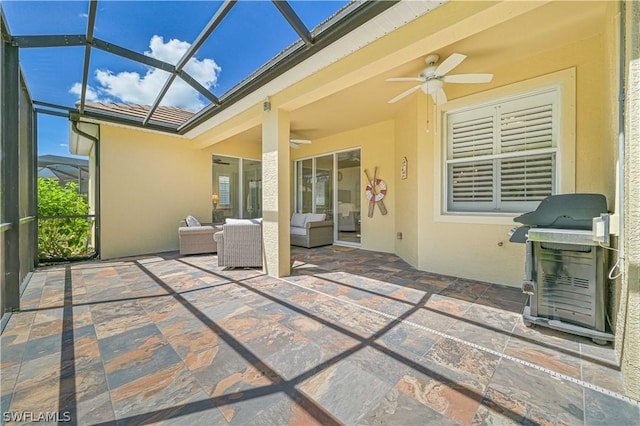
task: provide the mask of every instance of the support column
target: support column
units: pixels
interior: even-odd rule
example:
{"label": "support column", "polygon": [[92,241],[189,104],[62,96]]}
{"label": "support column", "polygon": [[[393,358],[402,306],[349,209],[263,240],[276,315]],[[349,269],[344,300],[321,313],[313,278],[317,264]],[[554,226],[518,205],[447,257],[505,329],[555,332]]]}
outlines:
{"label": "support column", "polygon": [[289,115],[288,111],[272,108],[269,102],[265,102],[262,125],[262,183],[263,205],[263,244],[265,262],[264,267],[267,274],[277,277],[290,275],[290,246],[289,219],[291,207],[290,184],[290,167],[289,134],[290,130]]}

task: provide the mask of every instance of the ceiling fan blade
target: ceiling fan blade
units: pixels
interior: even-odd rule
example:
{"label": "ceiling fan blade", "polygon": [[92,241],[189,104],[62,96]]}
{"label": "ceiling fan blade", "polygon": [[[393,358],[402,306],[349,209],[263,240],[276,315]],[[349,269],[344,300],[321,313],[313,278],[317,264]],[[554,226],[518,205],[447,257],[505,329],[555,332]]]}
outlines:
{"label": "ceiling fan blade", "polygon": [[300,148],[299,145],[295,144],[297,143],[290,142],[290,147],[294,149],[298,149]]}
{"label": "ceiling fan blade", "polygon": [[290,141],[290,143],[299,144],[311,144],[312,142],[311,140],[305,139],[301,139],[291,138]]}
{"label": "ceiling fan blade", "polygon": [[440,87],[432,96],[436,105],[439,106],[444,104],[447,102],[447,98],[445,93],[442,87]]}
{"label": "ceiling fan blade", "polygon": [[394,103],[405,97],[418,90],[422,85],[421,84],[413,87],[409,89],[388,101],[388,103]]}
{"label": "ceiling fan blade", "polygon": [[454,75],[444,76],[443,81],[449,83],[487,83],[492,82],[493,74],[474,73],[476,74],[460,74]]}
{"label": "ceiling fan blade", "polygon": [[466,55],[461,54],[457,53],[453,53],[446,59],[435,69],[434,74],[437,76],[443,76],[456,67],[466,58]]}
{"label": "ceiling fan blade", "polygon": [[389,78],[384,81],[391,82],[421,82],[425,81],[422,78],[418,77],[399,77],[395,78]]}

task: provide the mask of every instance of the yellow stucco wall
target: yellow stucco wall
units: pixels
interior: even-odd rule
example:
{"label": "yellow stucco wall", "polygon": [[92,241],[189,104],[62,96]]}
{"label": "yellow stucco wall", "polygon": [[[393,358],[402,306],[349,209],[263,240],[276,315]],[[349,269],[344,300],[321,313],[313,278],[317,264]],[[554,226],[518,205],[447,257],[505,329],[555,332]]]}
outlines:
{"label": "yellow stucco wall", "polygon": [[[419,234],[417,209],[419,188],[423,188],[418,179],[418,171],[424,159],[418,159],[417,148],[419,143],[420,133],[426,132],[425,127],[422,122],[418,104],[422,99],[414,96],[397,117],[395,128],[395,138],[396,142],[394,164],[394,173],[397,183],[394,188],[395,201],[398,206],[403,206],[396,212],[395,232],[402,232],[402,239],[395,239],[395,253],[413,265],[418,265],[418,238]],[[402,179],[400,175],[400,166],[406,157],[407,163],[407,170],[406,179]]]}
{"label": "yellow stucco wall", "polygon": [[159,134],[110,126],[102,124],[100,152],[101,158],[100,181],[101,213],[101,255],[103,259],[139,254],[176,250],[178,246],[177,231],[179,220],[187,215],[194,215],[202,221],[210,221],[211,213],[210,199],[211,175],[210,155],[196,149],[185,139]]}
{"label": "yellow stucco wall", "polygon": [[[509,218],[501,224],[477,223],[473,220],[451,223],[436,215],[439,204],[441,181],[431,170],[438,167],[443,160],[435,157],[433,146],[441,141],[432,119],[427,130],[427,108],[414,104],[396,117],[397,151],[404,150],[408,153],[409,164],[419,164],[427,170],[420,170],[418,185],[414,185],[411,177],[398,186],[397,200],[411,204],[414,196],[418,193],[418,224],[417,245],[410,240],[401,244],[396,241],[397,253],[415,265],[415,256],[410,250],[418,246],[417,267],[430,271],[518,287],[523,276],[524,246],[508,243],[508,232],[515,224]],[[569,176],[569,180],[575,180],[575,192],[601,192],[607,196],[610,208],[614,207],[615,184],[614,161],[616,138],[608,131],[609,123],[604,119],[609,104],[601,101],[611,96],[603,82],[607,78],[605,65],[598,60],[604,53],[604,36],[598,35],[577,43],[566,45],[514,64],[509,64],[493,70],[495,77],[491,87],[500,87],[574,67],[576,71],[576,81],[575,176]],[[467,96],[472,93],[473,85],[448,86],[449,99]],[[397,231],[408,232],[401,227],[413,226],[409,216],[397,221]],[[397,152],[394,175],[399,174],[400,160],[404,154]],[[429,115],[433,115],[433,104],[429,103]],[[413,137],[414,146],[407,142]],[[415,109],[419,110],[416,119]]]}

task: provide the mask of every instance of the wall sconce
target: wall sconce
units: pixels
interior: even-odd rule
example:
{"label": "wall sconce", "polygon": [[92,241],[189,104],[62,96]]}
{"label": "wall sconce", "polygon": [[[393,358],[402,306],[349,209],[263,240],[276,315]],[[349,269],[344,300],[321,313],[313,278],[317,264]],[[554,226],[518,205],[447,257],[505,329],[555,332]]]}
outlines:
{"label": "wall sconce", "polygon": [[212,200],[213,208],[216,209],[219,201],[219,195],[217,194],[213,194],[211,198]]}

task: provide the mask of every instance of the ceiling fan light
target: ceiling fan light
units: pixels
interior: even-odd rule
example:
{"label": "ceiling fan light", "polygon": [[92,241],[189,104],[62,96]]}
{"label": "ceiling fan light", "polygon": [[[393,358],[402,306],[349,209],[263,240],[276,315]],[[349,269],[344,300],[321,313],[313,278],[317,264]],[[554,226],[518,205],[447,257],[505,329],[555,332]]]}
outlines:
{"label": "ceiling fan light", "polygon": [[426,82],[421,86],[421,90],[426,94],[433,94],[443,87],[443,83],[441,80],[437,79],[433,79]]}

